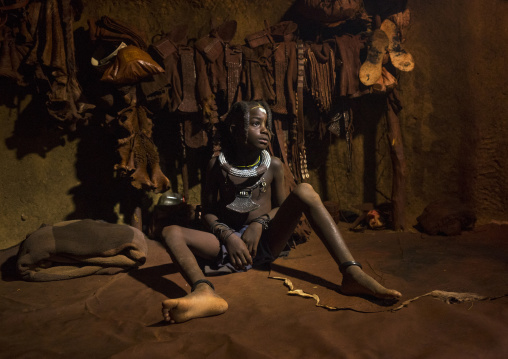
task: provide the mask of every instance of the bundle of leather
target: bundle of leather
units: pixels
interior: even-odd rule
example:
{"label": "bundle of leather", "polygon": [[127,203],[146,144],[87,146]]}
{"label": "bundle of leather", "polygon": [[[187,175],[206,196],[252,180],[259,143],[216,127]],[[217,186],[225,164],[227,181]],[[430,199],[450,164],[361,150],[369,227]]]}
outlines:
{"label": "bundle of leather", "polygon": [[[77,74],[73,33],[72,29],[74,13],[70,0],[57,0],[35,1],[14,0],[4,1],[0,7],[0,39],[1,43],[0,58],[0,77],[6,77],[16,81],[18,85],[25,86],[32,84],[31,80],[35,80],[35,88],[45,99],[49,115],[58,121],[61,126],[74,131],[78,122],[86,124],[91,115],[91,111],[95,106],[86,100],[81,87],[77,80]],[[34,77],[27,78],[25,73],[21,73],[21,67],[31,68]]]}
{"label": "bundle of leather", "polygon": [[55,223],[54,225],[43,226],[31,234],[21,243],[17,257],[17,271],[25,281],[50,281],[70,279],[95,274],[114,274],[131,268],[135,268],[145,263],[147,252],[147,244],[144,234],[135,228],[130,226],[88,219]]}
{"label": "bundle of leather", "polygon": [[118,125],[123,129],[126,136],[118,140],[118,152],[121,158],[120,163],[115,165],[115,170],[119,171],[121,175],[130,177],[132,186],[138,189],[142,189],[153,190],[157,193],[164,192],[169,189],[169,181],[160,168],[158,150],[152,139],[152,122],[148,116],[145,107],[135,104],[119,112],[117,119]]}
{"label": "bundle of leather", "polygon": [[95,21],[91,19],[88,20],[90,38],[93,43],[99,40],[111,42],[117,42],[119,43],[124,42],[128,45],[133,45],[143,50],[147,50],[147,43],[145,34],[131,25],[128,26],[107,16],[102,16],[99,20]]}
{"label": "bundle of leather", "polygon": [[73,10],[70,0],[61,1],[55,0],[48,0],[43,2],[40,8],[40,14],[34,36],[35,42],[33,48],[27,57],[26,64],[35,67],[35,75],[39,92],[47,97],[47,107],[49,114],[71,130],[75,130],[78,122],[86,124],[91,116],[91,111],[95,106],[87,101],[77,78],[77,73],[73,32]]}

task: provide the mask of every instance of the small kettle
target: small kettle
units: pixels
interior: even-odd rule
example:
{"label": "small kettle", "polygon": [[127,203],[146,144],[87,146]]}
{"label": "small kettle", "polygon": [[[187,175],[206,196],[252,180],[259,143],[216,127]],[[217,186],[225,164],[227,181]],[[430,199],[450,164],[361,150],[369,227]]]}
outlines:
{"label": "small kettle", "polygon": [[167,193],[162,194],[159,199],[158,202],[158,206],[175,206],[185,202],[185,201],[182,195],[178,193],[169,192],[165,192]]}

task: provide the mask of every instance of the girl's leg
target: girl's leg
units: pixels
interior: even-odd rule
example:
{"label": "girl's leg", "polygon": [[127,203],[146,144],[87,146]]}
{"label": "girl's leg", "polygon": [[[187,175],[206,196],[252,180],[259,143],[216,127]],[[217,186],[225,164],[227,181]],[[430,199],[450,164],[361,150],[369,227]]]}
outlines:
{"label": "girl's leg", "polygon": [[183,298],[171,299],[166,300],[162,303],[164,320],[171,322],[183,322],[194,318],[203,317],[221,314],[227,310],[228,306],[227,302],[215,293],[213,286],[205,277],[198,264],[195,255],[197,255],[205,259],[212,259],[216,258],[220,251],[220,245],[215,236],[210,233],[177,226],[167,226],[162,231],[162,236],[167,246],[169,253],[173,260],[179,267],[181,273],[187,281],[193,288],[192,292]]}
{"label": "girl's leg", "polygon": [[345,262],[353,260],[353,257],[349,251],[333,219],[323,204],[319,196],[309,184],[303,183],[295,188],[290,194],[281,206],[271,224],[270,237],[270,242],[272,253],[276,258],[288,242],[302,215],[305,214],[313,229],[324,244],[338,265]]}
{"label": "girl's leg", "polygon": [[162,237],[168,249],[169,254],[173,260],[179,267],[181,273],[191,286],[197,281],[206,279],[196,260],[196,255],[202,258],[211,260],[217,257],[220,251],[220,245],[218,240],[213,234],[206,232],[173,225],[162,228]]}
{"label": "girl's leg", "polygon": [[398,291],[385,288],[371,277],[364,273],[352,256],[335,222],[324,206],[319,196],[310,184],[299,184],[287,198],[281,206],[271,224],[270,237],[270,248],[274,257],[278,256],[290,238],[302,214],[305,214],[313,229],[324,244],[334,260],[339,266],[343,275],[341,290],[344,294],[353,295],[370,295],[380,298],[398,299],[401,295]]}

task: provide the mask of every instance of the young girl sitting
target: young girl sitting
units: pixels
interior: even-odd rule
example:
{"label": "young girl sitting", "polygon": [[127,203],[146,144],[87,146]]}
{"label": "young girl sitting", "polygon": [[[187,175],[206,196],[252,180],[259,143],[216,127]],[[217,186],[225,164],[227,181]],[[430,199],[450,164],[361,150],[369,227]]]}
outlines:
{"label": "young girl sitting", "polygon": [[227,302],[215,293],[213,284],[207,280],[196,259],[195,255],[218,266],[224,266],[233,271],[245,270],[255,265],[273,261],[285,247],[301,217],[304,213],[313,229],[322,241],[335,261],[342,276],[341,293],[348,295],[369,295],[379,298],[398,299],[401,295],[398,291],[386,288],[362,271],[361,264],[355,261],[344,241],[334,221],[324,206],[319,196],[308,183],[299,184],[288,196],[285,192],[283,167],[280,159],[270,156],[266,150],[271,140],[271,112],[266,102],[240,102],[233,105],[224,122],[225,131],[222,135],[222,151],[219,156],[211,159],[207,169],[205,195],[202,200],[204,225],[210,232],[175,226],[163,227],[162,235],[172,259],[177,263],[182,274],[192,287],[191,293],[181,298],[165,300],[162,304],[164,319],[169,322],[182,322],[195,318],[223,314],[228,308]]}

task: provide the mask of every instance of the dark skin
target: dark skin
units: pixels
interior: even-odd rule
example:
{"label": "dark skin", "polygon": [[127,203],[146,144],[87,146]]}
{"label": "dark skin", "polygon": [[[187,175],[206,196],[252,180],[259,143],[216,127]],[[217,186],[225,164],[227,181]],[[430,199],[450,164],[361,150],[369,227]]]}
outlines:
{"label": "dark skin", "polygon": [[[224,243],[228,251],[231,263],[237,268],[241,269],[252,263],[263,231],[262,225],[251,220],[267,213],[271,218],[268,242],[272,255],[276,258],[286,245],[303,214],[308,218],[315,232],[323,242],[337,264],[354,260],[335,223],[321,201],[318,195],[309,184],[300,184],[287,196],[285,192],[284,181],[284,173],[281,161],[272,156],[270,168],[262,175],[267,185],[263,192],[259,187],[252,192],[252,200],[261,206],[252,212],[241,214],[227,209],[226,205],[235,199],[235,185],[251,186],[260,178],[241,178],[230,175],[218,165],[216,157],[212,159],[208,166],[205,191],[203,220],[208,229],[217,220],[237,230],[244,224],[250,223],[241,237],[234,234],[228,236]],[[205,278],[194,256],[212,260],[220,253],[220,243],[214,234],[177,226],[170,226],[163,229],[162,234],[172,258],[179,266],[182,274],[190,284]],[[255,107],[250,110],[250,119],[246,136],[242,117],[231,126],[231,133],[235,140],[235,150],[225,154],[228,162],[236,167],[251,165],[257,161],[262,150],[266,149],[271,138],[266,125],[267,114],[262,107]],[[196,290],[182,298],[165,300],[162,305],[164,319],[169,322],[182,322],[195,318],[221,314],[228,310],[227,302],[215,293],[213,289],[205,283],[197,284]],[[340,290],[346,295],[368,295],[385,299],[398,299],[401,295],[398,291],[384,287],[365,273],[357,265],[346,268]]]}

